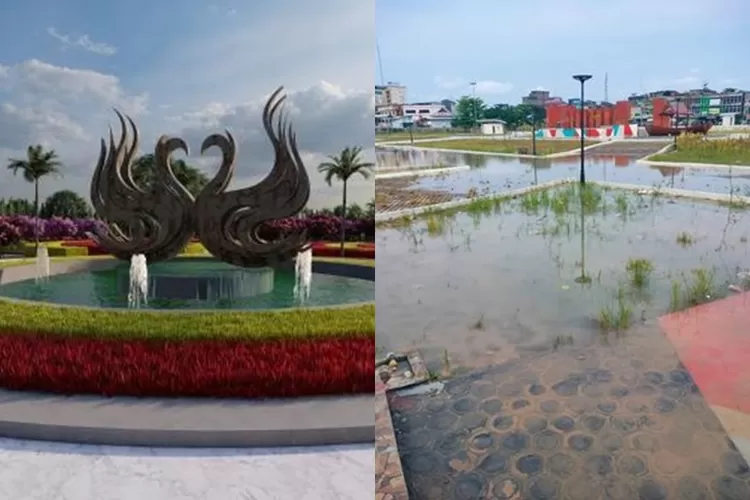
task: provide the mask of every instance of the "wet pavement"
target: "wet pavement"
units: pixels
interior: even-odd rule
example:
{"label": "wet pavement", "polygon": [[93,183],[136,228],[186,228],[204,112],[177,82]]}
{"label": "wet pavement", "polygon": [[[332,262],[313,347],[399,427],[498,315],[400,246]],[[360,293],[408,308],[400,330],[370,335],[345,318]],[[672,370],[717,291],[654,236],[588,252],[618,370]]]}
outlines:
{"label": "wet pavement", "polygon": [[[543,158],[533,159],[471,154],[443,153],[421,149],[400,149],[378,148],[379,158],[388,159],[390,167],[395,165],[408,168],[426,163],[448,167],[469,165],[471,169],[444,175],[414,177],[402,180],[402,185],[379,180],[375,189],[379,192],[387,190],[389,199],[400,200],[395,204],[379,203],[378,213],[433,204],[449,200],[453,197],[470,197],[474,195],[498,195],[508,191],[564,178],[578,177],[581,160],[575,155],[557,158]],[[737,168],[733,169],[710,167],[700,168],[660,167],[638,164],[637,159],[657,151],[665,145],[661,142],[646,142],[642,143],[610,143],[590,150],[586,155],[586,179],[642,185],[646,187],[666,187],[722,194],[750,195],[750,168]]]}
{"label": "wet pavement", "polygon": [[632,499],[747,500],[750,496],[750,468],[727,435],[691,377],[679,361],[669,341],[654,326],[634,329],[616,343],[530,355],[445,381],[442,392],[404,396],[389,394],[393,421],[410,499],[558,499],[569,500]]}
{"label": "wet pavement", "polygon": [[447,191],[419,189],[415,187],[415,177],[408,178],[397,178],[375,179],[376,203],[376,212],[392,212],[412,208],[443,203],[461,197],[458,194]]}

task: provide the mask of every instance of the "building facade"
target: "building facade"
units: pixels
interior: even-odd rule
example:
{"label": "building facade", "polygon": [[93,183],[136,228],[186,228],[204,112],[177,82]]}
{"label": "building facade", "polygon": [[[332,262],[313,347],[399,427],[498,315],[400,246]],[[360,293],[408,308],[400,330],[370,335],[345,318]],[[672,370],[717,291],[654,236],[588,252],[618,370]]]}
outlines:
{"label": "building facade", "polygon": [[531,90],[528,95],[522,98],[522,105],[528,105],[538,107],[544,107],[551,98],[550,95],[550,91],[544,90]]}
{"label": "building facade", "polygon": [[385,85],[375,85],[375,103],[376,107],[379,106],[402,105],[406,103],[407,87],[393,82],[389,82]]}
{"label": "building facade", "polygon": [[672,90],[665,90],[638,95],[633,95],[629,98],[634,108],[634,117],[645,123],[654,120],[652,102],[656,99],[662,99],[668,103],[669,107],[677,111],[679,116],[695,120],[705,120],[718,124],[730,125],[750,123],[750,92],[731,88],[727,88],[720,92],[705,87],[684,92],[679,92]]}

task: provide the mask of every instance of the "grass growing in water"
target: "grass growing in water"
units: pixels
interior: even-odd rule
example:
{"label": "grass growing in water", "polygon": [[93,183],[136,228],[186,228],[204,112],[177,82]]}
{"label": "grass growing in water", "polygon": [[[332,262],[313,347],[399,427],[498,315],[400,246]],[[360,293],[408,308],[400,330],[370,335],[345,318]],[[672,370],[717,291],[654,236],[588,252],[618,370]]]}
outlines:
{"label": "grass growing in water", "polygon": [[445,230],[445,221],[446,217],[439,214],[430,214],[427,219],[426,226],[428,235],[433,236],[439,236],[443,234]]}
{"label": "grass growing in water", "polygon": [[625,215],[628,211],[629,206],[628,199],[626,195],[622,193],[618,193],[615,198],[615,204],[617,211]]}
{"label": "grass growing in water", "polygon": [[618,287],[616,302],[613,306],[605,306],[600,311],[599,318],[599,322],[602,332],[617,331],[623,331],[629,328],[631,324],[632,314],[632,308],[627,302],[625,290],[623,287]]}
{"label": "grass growing in water", "polygon": [[679,233],[676,239],[677,243],[678,244],[684,248],[692,245],[694,241],[692,236],[688,233],[686,232],[682,232],[680,233]]}
{"label": "grass growing in water", "polygon": [[709,301],[715,294],[715,272],[711,269],[700,268],[692,270],[692,280],[689,284],[686,291],[686,301],[688,305],[692,306],[701,304]]}
{"label": "grass growing in water", "polygon": [[680,310],[682,292],[680,282],[674,279],[671,284],[670,303],[670,310],[673,312]]}
{"label": "grass growing in water", "polygon": [[690,278],[685,278],[683,284],[676,280],[672,280],[670,295],[670,311],[675,312],[706,303],[716,298],[720,293],[715,281],[715,273],[713,269],[698,268],[691,270]]}
{"label": "grass growing in water", "polygon": [[639,289],[643,288],[648,282],[648,280],[653,271],[654,267],[650,261],[645,259],[632,259],[632,258],[627,261],[626,270],[629,276],[630,283],[635,287]]}

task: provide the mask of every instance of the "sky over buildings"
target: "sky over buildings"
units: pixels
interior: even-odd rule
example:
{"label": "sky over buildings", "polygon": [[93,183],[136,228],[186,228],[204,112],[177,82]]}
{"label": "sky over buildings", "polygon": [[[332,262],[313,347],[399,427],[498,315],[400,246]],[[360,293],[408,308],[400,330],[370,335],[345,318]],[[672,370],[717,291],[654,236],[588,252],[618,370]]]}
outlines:
{"label": "sky over buildings", "polygon": [[[267,97],[281,84],[290,95],[287,107],[297,133],[299,146],[312,180],[311,207],[332,206],[340,202],[340,183],[328,188],[316,172],[317,163],[347,146],[364,146],[367,159],[373,158],[374,3],[341,0],[252,2],[182,2],[177,0],[114,2],[32,0],[0,6],[0,163],[0,196],[32,197],[32,187],[3,168],[9,157],[24,157],[26,145],[40,143],[57,151],[63,163],[63,178],[42,181],[43,196],[67,187],[87,196],[89,180],[98,155],[100,138],[118,122],[111,108],[116,107],[132,116],[141,130],[141,153],[152,152],[157,137],[162,134],[185,137],[192,151],[188,161],[210,176],[215,173],[219,158],[197,156],[204,136],[229,129],[239,143],[236,177],[230,188],[242,187],[260,179],[272,166],[273,154],[261,126],[261,111]],[[352,200],[363,204],[373,198],[373,182],[356,179],[350,183]]]}
{"label": "sky over buildings", "polygon": [[524,1],[472,0],[468,2],[441,0],[376,0],[376,35],[380,50],[383,73],[376,63],[376,80],[394,81],[407,85],[409,101],[422,101],[458,97],[472,93],[469,82],[477,82],[476,93],[488,103],[516,103],[532,89],[546,89],[563,98],[576,97],[579,84],[571,79],[573,73],[591,73],[595,78],[587,85],[592,99],[604,99],[604,74],[608,72],[608,92],[610,101],[625,98],[632,93],[668,88],[679,90],[701,87],[705,81],[713,88],[738,87],[750,89],[750,67],[744,63],[750,43],[750,4],[745,0],[717,0],[710,4],[693,0],[636,0],[613,2],[598,0],[532,0]]}

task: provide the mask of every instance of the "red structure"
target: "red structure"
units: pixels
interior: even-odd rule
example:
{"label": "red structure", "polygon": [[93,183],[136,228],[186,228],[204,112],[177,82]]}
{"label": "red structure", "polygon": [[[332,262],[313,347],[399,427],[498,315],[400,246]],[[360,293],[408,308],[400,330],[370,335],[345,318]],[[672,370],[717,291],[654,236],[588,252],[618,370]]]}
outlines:
{"label": "red structure", "polygon": [[671,127],[671,117],[663,113],[672,107],[666,99],[662,98],[655,98],[652,102],[653,109],[652,114],[652,122],[654,126],[661,127]]}
{"label": "red structure", "polygon": [[[631,104],[627,101],[619,101],[613,106],[601,106],[585,108],[584,113],[585,123],[588,128],[592,128],[605,127],[613,125],[625,125],[629,124],[631,117]],[[580,110],[577,106],[561,103],[550,103],[545,107],[546,115],[546,128],[580,128]]]}

